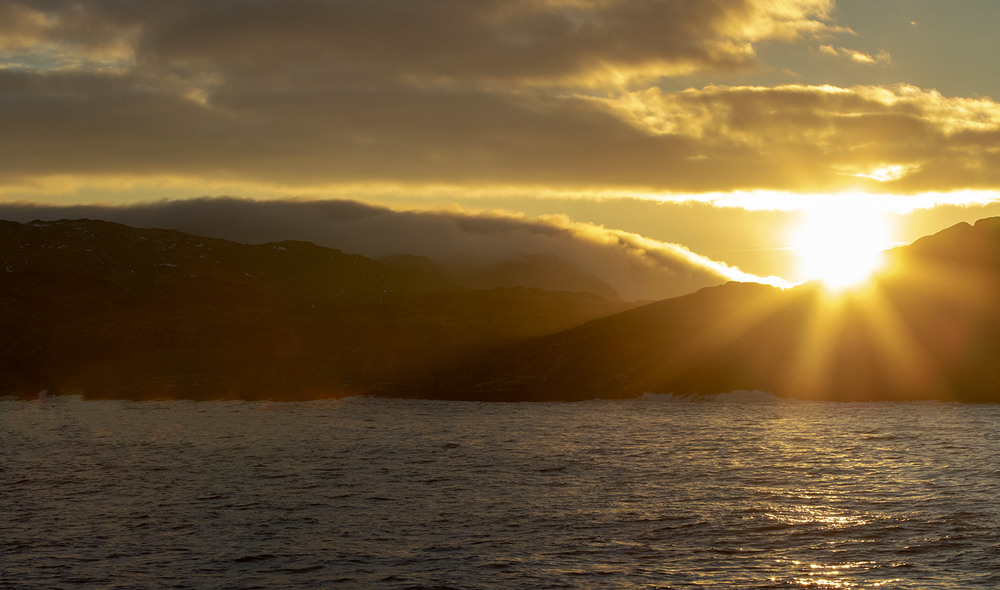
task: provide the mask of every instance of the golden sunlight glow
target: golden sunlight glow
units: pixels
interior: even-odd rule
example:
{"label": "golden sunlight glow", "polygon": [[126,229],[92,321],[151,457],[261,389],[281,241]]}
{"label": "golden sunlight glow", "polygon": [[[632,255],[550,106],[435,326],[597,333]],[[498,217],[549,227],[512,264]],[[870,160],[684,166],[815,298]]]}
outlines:
{"label": "golden sunlight glow", "polygon": [[900,179],[917,167],[913,166],[898,165],[890,165],[877,168],[867,173],[858,173],[854,176],[868,178],[880,182],[887,182]]}
{"label": "golden sunlight glow", "polygon": [[889,225],[885,215],[868,209],[835,203],[805,211],[802,220],[792,238],[791,247],[796,251],[799,261],[799,276],[804,280],[819,280],[827,289],[839,292],[862,284],[881,268],[884,261],[883,251],[892,245]]}

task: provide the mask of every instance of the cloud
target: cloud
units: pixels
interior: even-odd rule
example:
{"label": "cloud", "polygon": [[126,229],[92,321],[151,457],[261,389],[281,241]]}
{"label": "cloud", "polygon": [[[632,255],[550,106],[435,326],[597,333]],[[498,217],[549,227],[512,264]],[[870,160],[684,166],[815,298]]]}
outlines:
{"label": "cloud", "polygon": [[[1000,187],[995,146],[1000,135],[1000,105],[989,99],[952,98],[910,86],[841,88],[824,86],[715,87],[669,93],[654,89],[622,93],[608,100],[573,94],[556,96],[534,93],[503,95],[456,91],[442,94],[405,89],[365,97],[354,93],[314,96],[278,96],[234,109],[207,108],[192,99],[138,89],[124,76],[34,75],[23,72],[0,72],[0,126],[3,130],[0,183],[16,185],[53,175],[102,176],[169,176],[268,184],[293,192],[308,187],[371,182],[428,185],[544,187],[694,192],[762,189],[819,192],[866,188],[875,191],[919,192]],[[858,176],[891,167],[908,172],[888,182],[866,181]]]}
{"label": "cloud", "polygon": [[[759,43],[824,40],[842,31],[831,19],[831,0],[712,0],[577,0],[297,1],[154,0],[134,2],[48,0],[44,3],[0,0],[0,194],[8,199],[92,187],[165,182],[174,195],[202,194],[206,187],[226,187],[239,194],[255,194],[245,187],[266,187],[270,194],[341,194],[336,187],[390,184],[422,190],[429,186],[530,190],[692,193],[760,190],[825,192],[854,189],[904,193],[1000,187],[998,104],[988,99],[951,98],[915,87],[715,86],[670,93],[650,84],[673,75],[753,68]],[[822,51],[856,61],[888,59],[828,45]]]}
{"label": "cloud", "polygon": [[140,227],[157,227],[248,243],[261,243],[291,239],[302,240],[375,258],[398,254],[424,255],[444,263],[491,264],[524,253],[553,254],[573,262],[609,284],[625,299],[659,299],[680,295],[729,280],[757,280],[754,276],[692,252],[680,245],[661,242],[623,231],[608,229],[593,224],[575,223],[561,217],[532,218],[500,213],[474,215],[455,211],[419,212],[396,211],[352,201],[256,201],[232,198],[206,198],[116,207],[91,205],[49,206],[34,204],[0,204],[0,218],[23,222],[38,219],[81,218],[103,219]]}
{"label": "cloud", "polygon": [[589,83],[599,78],[659,75],[747,65],[753,58],[752,43],[769,40],[789,41],[837,30],[830,22],[831,0],[718,0],[711,2],[689,2],[685,0],[435,0],[424,2],[386,0],[374,3],[357,0],[252,0],[236,3],[225,0],[149,0],[141,3],[92,0],[3,1],[0,6],[0,48],[88,53],[128,50],[140,71],[199,78],[209,71],[229,82],[279,86],[324,76],[338,84],[364,81],[466,85],[493,81],[518,84]]}
{"label": "cloud", "polygon": [[135,28],[142,32],[134,43],[139,66],[184,75],[213,70],[228,80],[279,85],[298,84],[317,75],[336,76],[336,83],[364,81],[466,85],[493,81],[518,84],[582,83],[615,71],[623,75],[655,75],[745,65],[753,58],[752,43],[769,40],[788,41],[838,30],[830,22],[831,0],[717,0],[709,3],[684,0],[436,0],[430,1],[386,0],[375,3],[356,0],[257,0],[235,3],[224,0],[155,0],[139,3],[49,1],[46,19],[63,22],[76,13],[88,14],[90,20],[120,29]]}
{"label": "cloud", "polygon": [[37,70],[98,69],[129,66],[134,58],[134,46],[138,32],[135,27],[105,11],[97,10],[98,3],[70,2],[37,2],[31,3],[6,0],[0,2],[0,68],[28,69]]}
{"label": "cloud", "polygon": [[[276,1],[166,0],[127,2],[48,0],[44,3],[0,0],[0,154],[0,184],[36,183],[49,176],[164,176],[235,180],[293,186],[373,181],[396,182],[544,184],[609,180],[589,170],[607,168],[612,179],[632,174],[613,160],[646,165],[671,153],[672,146],[654,145],[581,99],[580,93],[674,74],[750,67],[755,60],[754,42],[788,41],[829,32],[830,0],[717,0],[709,3],[680,0],[437,0],[428,2],[337,0]],[[598,166],[581,166],[581,160],[597,157]]]}
{"label": "cloud", "polygon": [[[596,99],[633,126],[656,138],[687,139],[697,152],[686,157],[711,163],[725,162],[730,166],[715,177],[720,189],[746,187],[822,192],[861,188],[908,193],[1000,187],[995,151],[992,147],[1000,135],[1000,104],[988,98],[943,97],[940,93],[907,85],[849,87],[789,85],[777,87],[708,87],[667,94],[657,88],[626,93],[611,99]],[[873,182],[857,185],[857,177],[866,177]],[[757,170],[767,178],[754,177]]]}
{"label": "cloud", "polygon": [[866,65],[888,65],[892,63],[892,59],[891,54],[886,51],[882,50],[873,55],[859,51],[841,47],[834,47],[830,45],[821,45],[818,52],[823,55],[847,59],[854,63]]}

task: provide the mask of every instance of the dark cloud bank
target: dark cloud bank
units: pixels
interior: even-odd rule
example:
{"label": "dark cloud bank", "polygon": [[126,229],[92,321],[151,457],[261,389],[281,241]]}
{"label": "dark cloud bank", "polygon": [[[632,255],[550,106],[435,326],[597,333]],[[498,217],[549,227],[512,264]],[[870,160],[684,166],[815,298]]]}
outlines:
{"label": "dark cloud bank", "polygon": [[[833,23],[830,0],[711,0],[574,0],[296,1],[5,1],[0,9],[0,192],[59,191],[59,178],[109,187],[118,179],[206,180],[224,186],[263,184],[287,189],[376,182],[583,189],[622,187],[643,191],[698,192],[761,188],[798,191],[853,189],[912,192],[998,186],[995,145],[1000,123],[1000,106],[990,99],[952,99],[914,87],[714,87],[666,94],[656,84],[688,74],[748,71],[758,66],[757,47],[765,43],[824,42],[847,31]],[[890,165],[902,172],[882,183],[865,176]]]}
{"label": "dark cloud bank", "polygon": [[760,178],[774,173],[771,185],[792,186],[771,157],[732,140],[718,145],[679,133],[650,133],[597,98],[618,95],[622,89],[689,72],[746,70],[756,63],[754,43],[792,41],[833,32],[827,0],[795,0],[778,5],[760,0],[525,1],[521,0],[357,1],[78,1],[8,2],[0,2],[0,182],[23,187],[48,176],[203,178],[219,182],[268,183],[288,187],[367,182],[444,183],[467,185],[628,186],[680,190],[719,190],[762,185]]}

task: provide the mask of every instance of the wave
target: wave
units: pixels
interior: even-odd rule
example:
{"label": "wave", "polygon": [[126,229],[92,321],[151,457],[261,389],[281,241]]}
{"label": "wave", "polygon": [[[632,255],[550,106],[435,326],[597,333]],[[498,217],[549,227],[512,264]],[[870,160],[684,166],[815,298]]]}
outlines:
{"label": "wave", "polygon": [[669,393],[664,394],[647,392],[640,397],[644,401],[667,402],[675,403],[680,402],[686,403],[699,402],[734,403],[773,403],[789,401],[768,392],[759,390],[735,390],[730,392],[715,394],[700,394],[680,395]]}

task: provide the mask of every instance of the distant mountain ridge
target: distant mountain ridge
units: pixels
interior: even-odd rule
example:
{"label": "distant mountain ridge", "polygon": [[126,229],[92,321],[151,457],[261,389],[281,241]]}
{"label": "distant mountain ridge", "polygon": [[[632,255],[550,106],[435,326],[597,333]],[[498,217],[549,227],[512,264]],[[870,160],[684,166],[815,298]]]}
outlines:
{"label": "distant mountain ridge", "polygon": [[[0,269],[15,272],[30,270],[41,265],[49,270],[65,269],[101,277],[128,288],[171,282],[185,276],[211,277],[228,282],[250,285],[262,283],[284,284],[328,296],[356,288],[364,292],[380,283],[385,290],[400,289],[410,291],[456,288],[478,290],[500,287],[533,287],[547,290],[592,293],[608,299],[618,299],[618,294],[609,285],[571,262],[550,254],[521,254],[491,265],[460,267],[447,267],[426,257],[397,255],[379,261],[306,242],[289,240],[264,244],[233,246],[236,242],[187,234],[173,230],[141,229],[107,221],[85,220],[32,221],[26,224],[0,220],[0,251],[5,261]],[[324,284],[331,277],[336,277],[336,284]]]}
{"label": "distant mountain ridge", "polygon": [[468,290],[453,276],[413,260],[384,263],[303,242],[248,245],[165,230],[139,229],[104,221],[64,220],[0,224],[0,393],[75,392],[91,397],[172,397],[295,398],[372,393],[443,362],[508,342],[557,331],[634,305],[585,293],[560,292],[518,287],[480,291]]}
{"label": "distant mountain ridge", "polygon": [[[500,401],[624,398],[650,393],[708,395],[738,390],[760,390],[795,399],[896,400],[921,399],[1000,402],[1000,226],[1000,217],[952,227],[888,252],[889,268],[865,290],[837,298],[815,283],[784,290],[755,283],[731,283],[640,306],[585,293],[522,287],[473,290],[451,271],[427,259],[400,256],[378,261],[300,242],[247,245],[161,230],[147,230],[88,220],[0,224],[0,394],[79,393],[87,397],[289,399],[361,395]],[[541,258],[500,270],[490,280],[534,273],[559,261]],[[572,283],[600,287],[570,267],[563,267]]]}
{"label": "distant mountain ridge", "polygon": [[316,246],[307,242],[288,241],[259,245],[244,245],[224,240],[200,237],[169,230],[139,229],[111,222],[92,220],[62,220],[58,221],[34,221],[28,224],[0,221],[0,269],[10,273],[33,271],[81,273],[106,280],[124,289],[131,290],[166,284],[185,278],[200,277],[238,285],[338,298],[381,291],[385,293],[400,291],[411,292],[455,287],[445,279],[403,267],[389,267],[364,257]]}
{"label": "distant mountain ridge", "polygon": [[608,299],[616,299],[620,296],[611,286],[573,263],[551,254],[534,253],[517,255],[493,264],[456,270],[458,280],[464,287],[472,289],[489,289],[497,287],[529,286],[546,290],[561,290],[592,293]]}

